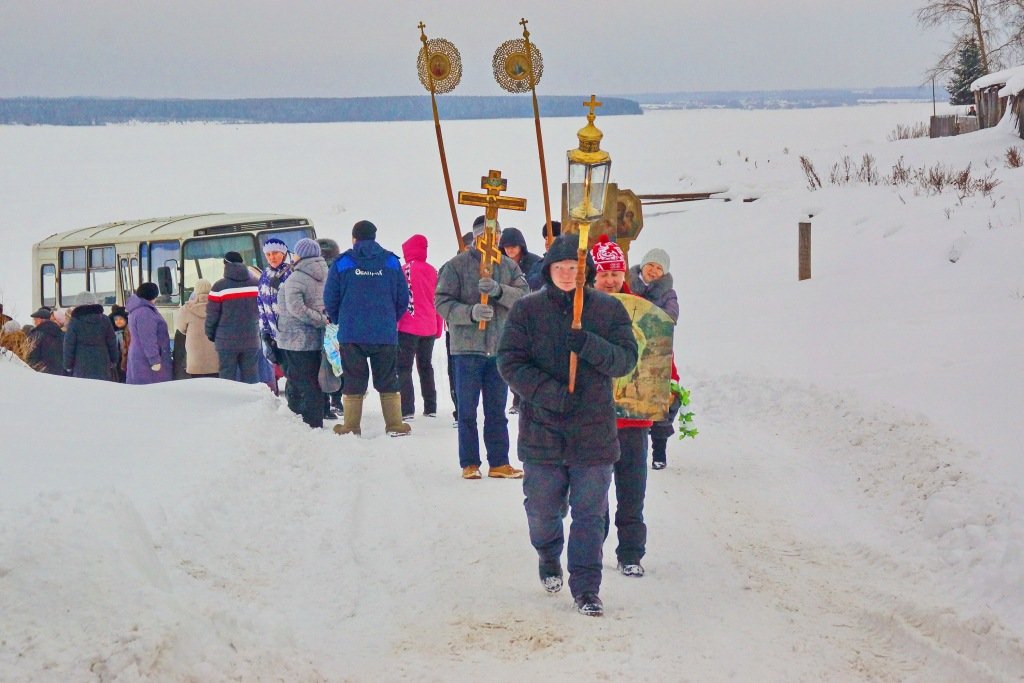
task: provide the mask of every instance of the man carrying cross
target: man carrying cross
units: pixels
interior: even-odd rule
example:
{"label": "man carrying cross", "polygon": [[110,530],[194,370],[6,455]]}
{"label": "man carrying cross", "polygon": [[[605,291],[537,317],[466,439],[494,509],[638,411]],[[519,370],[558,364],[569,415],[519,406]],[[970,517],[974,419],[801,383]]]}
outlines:
{"label": "man carrying cross", "polygon": [[487,207],[487,215],[478,217],[473,225],[474,247],[460,253],[443,265],[439,273],[435,299],[436,311],[445,319],[450,333],[451,361],[454,370],[458,431],[459,460],[464,479],[481,479],[481,462],[477,418],[478,408],[482,394],[484,415],[483,440],[489,467],[488,477],[522,479],[522,471],[509,465],[509,437],[505,412],[509,387],[498,374],[496,358],[497,347],[509,310],[516,301],[530,291],[520,268],[498,248],[497,234],[499,229],[496,217],[498,208],[518,208],[514,203],[506,206],[504,202],[519,202],[525,210],[525,200],[497,196],[504,188],[504,181],[496,170],[483,180],[482,187],[488,191],[487,195],[460,192],[459,203]]}

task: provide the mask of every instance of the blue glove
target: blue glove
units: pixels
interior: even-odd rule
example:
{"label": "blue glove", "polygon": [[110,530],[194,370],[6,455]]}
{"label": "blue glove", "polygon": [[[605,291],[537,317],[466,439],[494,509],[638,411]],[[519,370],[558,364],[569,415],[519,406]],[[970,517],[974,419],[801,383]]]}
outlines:
{"label": "blue glove", "polygon": [[582,329],[570,329],[566,338],[566,343],[570,351],[579,354],[585,344],[588,333]]}

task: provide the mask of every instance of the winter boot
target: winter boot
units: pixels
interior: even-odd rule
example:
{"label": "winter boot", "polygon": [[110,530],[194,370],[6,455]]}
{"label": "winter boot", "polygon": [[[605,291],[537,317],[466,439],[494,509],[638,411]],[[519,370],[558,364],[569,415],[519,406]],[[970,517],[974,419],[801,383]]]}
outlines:
{"label": "winter boot", "polygon": [[552,562],[547,562],[541,561],[539,564],[539,574],[541,583],[544,589],[549,593],[555,593],[561,590],[563,583],[563,578],[562,569],[558,561]]}
{"label": "winter boot", "polygon": [[411,433],[411,426],[402,421],[401,396],[399,392],[392,392],[390,393],[380,393],[380,399],[383,413],[385,420],[386,433],[390,436],[403,436]]}
{"label": "winter boot", "polygon": [[584,593],[575,597],[575,602],[578,612],[587,616],[602,616],[604,612],[602,601],[596,593]]}
{"label": "winter boot", "polygon": [[666,452],[667,442],[667,437],[658,436],[651,436],[652,456],[652,469],[664,469],[667,462]]}
{"label": "winter boot", "polygon": [[340,425],[335,425],[333,431],[337,434],[342,435],[352,433],[357,435],[361,434],[361,417],[364,397],[355,395],[343,395],[344,415],[344,422]]}

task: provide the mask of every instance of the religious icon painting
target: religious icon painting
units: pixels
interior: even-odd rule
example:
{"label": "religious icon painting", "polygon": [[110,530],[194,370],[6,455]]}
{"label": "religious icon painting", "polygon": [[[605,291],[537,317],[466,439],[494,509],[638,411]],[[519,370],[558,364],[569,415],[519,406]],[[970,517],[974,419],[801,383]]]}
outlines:
{"label": "religious icon painting", "polygon": [[[492,60],[492,65],[494,76],[499,85],[508,92],[517,93],[530,92],[531,84],[535,87],[539,82],[543,73],[543,58],[538,48],[533,43],[529,43],[529,54],[527,54],[527,42],[523,39],[513,39],[505,42],[497,48]],[[531,65],[533,75],[532,84],[530,83]]]}
{"label": "religious icon painting", "polygon": [[429,62],[430,66],[431,74],[435,80],[442,80],[450,74],[451,68],[451,63],[445,55],[441,54],[435,54],[430,56]]}
{"label": "religious icon painting", "polygon": [[642,419],[658,421],[664,419],[672,399],[669,385],[673,352],[673,337],[675,324],[665,312],[648,300],[629,294],[613,294],[621,302],[632,320],[633,332],[638,344],[639,360],[632,373],[613,380],[613,393],[616,417],[620,419]]}
{"label": "religious icon painting", "polygon": [[462,72],[461,56],[459,52],[451,42],[442,38],[433,38],[425,41],[423,47],[419,50],[417,60],[417,71],[422,85],[429,91],[439,94],[448,93],[455,89],[461,80]]}

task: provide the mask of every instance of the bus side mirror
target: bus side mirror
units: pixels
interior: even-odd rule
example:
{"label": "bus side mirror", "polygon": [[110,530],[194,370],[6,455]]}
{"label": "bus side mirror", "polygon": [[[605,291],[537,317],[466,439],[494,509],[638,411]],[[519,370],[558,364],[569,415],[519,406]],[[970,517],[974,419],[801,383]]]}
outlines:
{"label": "bus side mirror", "polygon": [[162,296],[170,297],[173,293],[173,282],[171,272],[171,268],[167,266],[161,266],[157,268],[157,282],[159,291]]}

